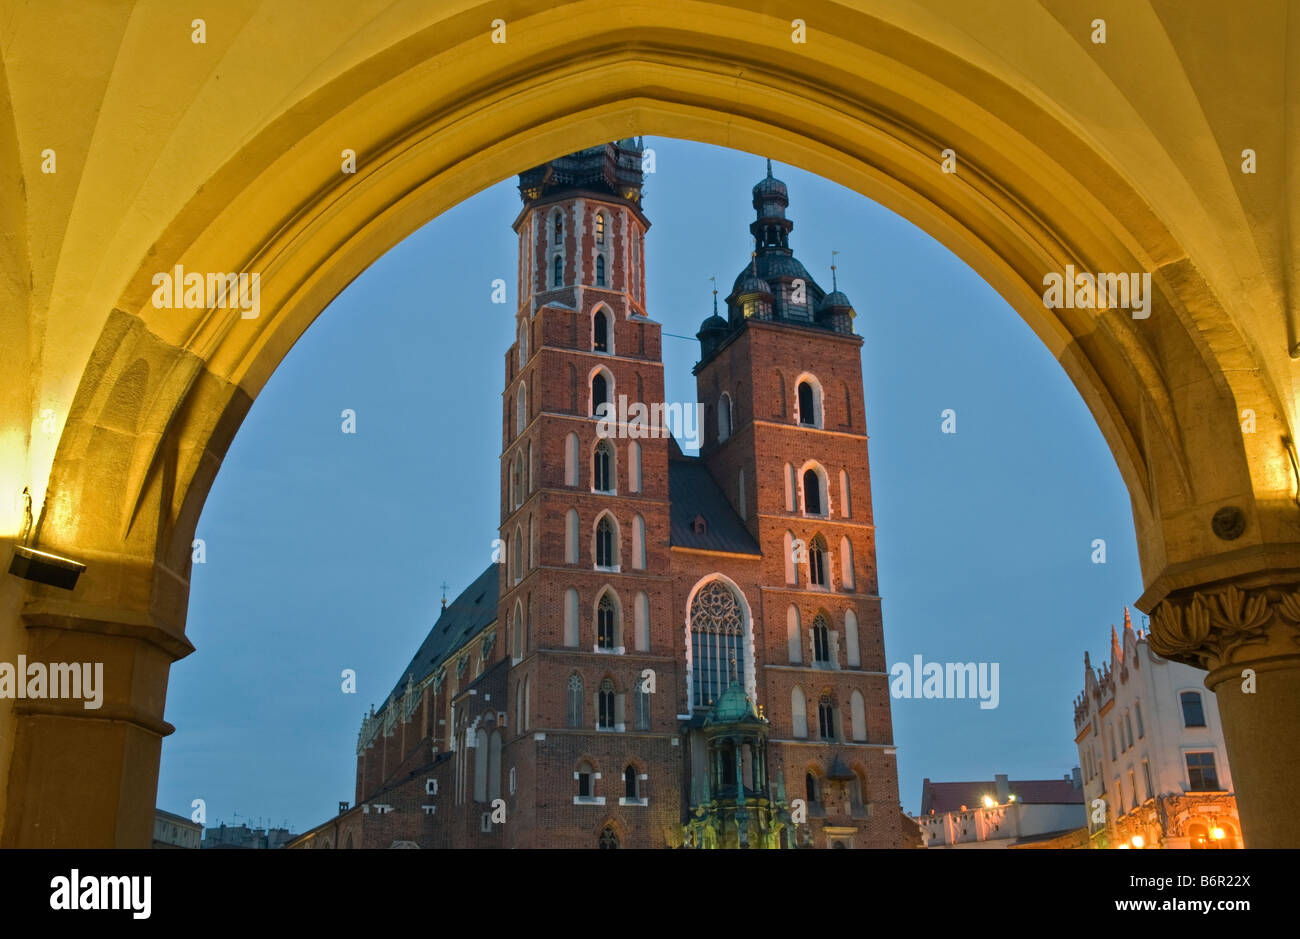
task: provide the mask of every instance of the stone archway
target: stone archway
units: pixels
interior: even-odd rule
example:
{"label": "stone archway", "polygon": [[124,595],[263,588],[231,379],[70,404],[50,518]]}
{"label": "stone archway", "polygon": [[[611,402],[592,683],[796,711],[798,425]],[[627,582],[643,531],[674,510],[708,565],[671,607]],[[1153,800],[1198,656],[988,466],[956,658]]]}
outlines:
{"label": "stone archway", "polygon": [[[169,663],[193,650],[184,636],[191,537],[206,494],[244,414],[282,357],[328,302],[365,267],[413,229],[490,184],[574,148],[635,133],[676,136],[768,154],[853,188],[904,215],[955,251],[1007,299],[1061,362],[1098,422],[1130,491],[1155,644],[1170,655],[1212,668],[1248,845],[1300,845],[1300,820],[1267,814],[1300,768],[1300,661],[1294,640],[1300,615],[1300,513],[1296,501],[1294,327],[1289,317],[1296,187],[1279,156],[1296,132],[1282,117],[1288,58],[1281,0],[1244,25],[1227,10],[1204,10],[1185,23],[1165,0],[1131,3],[1109,23],[1111,44],[1097,47],[1065,1],[1008,3],[995,14],[928,0],[907,5],[811,0],[800,8],[807,42],[755,0],[480,4],[445,14],[430,4],[321,0],[308,22],[256,1],[208,19],[202,44],[183,21],[156,7],[44,5],[12,14],[0,83],[0,216],[12,237],[0,243],[0,341],[21,379],[0,395],[0,534],[88,564],[72,593],[7,577],[0,581],[0,661],[25,651],[53,660],[105,662],[105,706],[95,713],[53,702],[0,700],[0,844],[7,846],[143,846],[149,842]],[[1044,307],[1042,276],[1070,265],[1082,271],[1151,273],[1154,296],[1149,318]],[[214,306],[155,308],[155,274],[181,271],[258,273],[257,316]],[[6,501],[27,487],[34,497],[31,524]],[[1240,173],[1238,151],[1249,145],[1261,155],[1257,174]],[[1253,71],[1224,77],[1224,48]],[[1259,674],[1254,695],[1239,691],[1246,664]],[[495,18],[505,17],[505,43],[492,42]],[[942,173],[943,150],[955,156],[957,173]],[[1155,67],[1173,78],[1154,84],[1143,77]],[[1256,108],[1237,106],[1246,85]],[[1129,68],[1137,48],[1149,67]]]}

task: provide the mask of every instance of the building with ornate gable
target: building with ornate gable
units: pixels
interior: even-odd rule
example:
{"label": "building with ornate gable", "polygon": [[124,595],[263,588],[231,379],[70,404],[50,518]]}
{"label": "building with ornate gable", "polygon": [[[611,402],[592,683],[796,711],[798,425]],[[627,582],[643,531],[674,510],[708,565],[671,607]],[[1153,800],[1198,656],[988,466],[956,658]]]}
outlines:
{"label": "building with ornate gable", "polygon": [[854,310],[844,293],[824,290],[792,254],[788,188],[768,170],[752,190],[754,248],[724,301],[700,326],[696,380],[704,419],[699,457],[686,456],[671,436],[647,435],[625,420],[621,403],[664,404],[661,326],[646,307],[641,144],[629,139],[572,153],[520,175],[517,341],[505,352],[500,475],[500,558],[446,608],[385,702],[364,718],[357,744],[356,805],[298,839],[297,847],[893,847],[905,844],[900,806],[877,581],[859,336],[853,332]]}
{"label": "building with ornate gable", "polygon": [[1096,669],[1085,651],[1085,689],[1074,701],[1076,739],[1082,771],[1091,846],[1100,847],[1242,848],[1242,834],[1215,693],[1206,689],[1204,671],[1160,657],[1150,650],[1147,633],[1135,632],[1126,607],[1122,636],[1112,627],[1109,660]]}

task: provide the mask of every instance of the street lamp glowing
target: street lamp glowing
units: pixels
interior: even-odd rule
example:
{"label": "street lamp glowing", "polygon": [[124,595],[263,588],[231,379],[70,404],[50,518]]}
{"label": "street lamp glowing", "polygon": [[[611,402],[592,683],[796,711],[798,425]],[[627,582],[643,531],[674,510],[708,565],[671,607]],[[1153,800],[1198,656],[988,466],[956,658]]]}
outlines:
{"label": "street lamp glowing", "polygon": [[1225,830],[1221,827],[1214,827],[1211,832],[1211,838],[1214,840],[1223,840],[1225,837]]}
{"label": "street lamp glowing", "polygon": [[996,807],[997,803],[994,798],[988,795],[984,795],[983,800],[984,806],[989,809]]}
{"label": "street lamp glowing", "polygon": [[1131,840],[1131,843],[1134,848],[1140,849],[1144,847],[1145,841],[1142,835],[1134,835]]}

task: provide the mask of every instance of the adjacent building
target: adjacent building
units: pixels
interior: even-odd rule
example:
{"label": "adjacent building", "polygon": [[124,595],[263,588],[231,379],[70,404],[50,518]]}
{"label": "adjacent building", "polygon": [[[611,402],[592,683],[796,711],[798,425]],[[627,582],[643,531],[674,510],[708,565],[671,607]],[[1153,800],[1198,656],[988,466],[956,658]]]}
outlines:
{"label": "adjacent building", "polygon": [[152,842],[152,847],[156,849],[200,849],[202,840],[203,826],[187,817],[156,809]]}
{"label": "adjacent building", "polygon": [[1073,773],[1058,779],[1012,781],[1004,774],[997,774],[992,781],[958,782],[933,782],[927,778],[923,781],[921,815],[916,821],[921,830],[923,845],[928,848],[965,848],[1085,847],[1087,843],[1083,792],[1079,767]]}
{"label": "adjacent building", "polygon": [[1109,660],[1096,669],[1085,651],[1085,690],[1075,701],[1075,729],[1088,813],[1090,840],[1093,847],[1150,847],[1223,848],[1242,847],[1242,836],[1215,695],[1204,687],[1205,671],[1167,660],[1151,653],[1145,633],[1135,633],[1126,607],[1122,636],[1112,627]]}
{"label": "adjacent building", "polygon": [[685,455],[663,421],[680,415],[679,434],[695,430],[696,402],[665,402],[660,326],[647,309],[641,144],[631,139],[578,151],[520,175],[517,341],[504,353],[498,557],[442,614],[388,698],[363,720],[357,747],[356,806],[298,839],[301,847],[894,847],[903,843],[875,556],[861,356],[848,297],[824,290],[792,253],[788,187],[769,171],[752,189],[754,252],[698,331],[700,357],[694,371],[701,414],[698,457]]}
{"label": "adjacent building", "polygon": [[245,824],[230,826],[223,824],[206,829],[202,845],[202,849],[274,849],[287,846],[296,836],[286,828],[272,828],[250,827]]}

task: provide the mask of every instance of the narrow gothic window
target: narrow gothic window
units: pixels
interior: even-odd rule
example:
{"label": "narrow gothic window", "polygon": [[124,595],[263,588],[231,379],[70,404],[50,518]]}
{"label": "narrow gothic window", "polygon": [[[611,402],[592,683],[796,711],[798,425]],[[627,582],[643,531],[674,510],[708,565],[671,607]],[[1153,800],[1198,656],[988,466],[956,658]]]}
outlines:
{"label": "narrow gothic window", "polygon": [[553,264],[553,279],[552,286],[557,288],[563,285],[563,261],[561,255],[556,255]]}
{"label": "narrow gothic window", "polygon": [[596,566],[606,568],[615,566],[614,526],[607,516],[601,518],[597,525],[596,534]]}
{"label": "narrow gothic window", "polygon": [[827,586],[827,566],[826,559],[827,549],[824,539],[819,535],[814,537],[808,548],[809,578],[811,584],[823,587]]}
{"label": "narrow gothic window", "polygon": [[613,457],[609,443],[602,440],[597,445],[594,451],[593,464],[593,488],[599,492],[611,492],[615,489],[612,484],[612,467]]}
{"label": "narrow gothic window", "polygon": [[600,834],[598,844],[600,849],[620,849],[620,841],[618,836],[611,826],[606,826]]}
{"label": "narrow gothic window", "polygon": [[600,599],[597,610],[597,636],[598,646],[603,649],[615,649],[616,615],[615,605],[607,592]]}
{"label": "narrow gothic window", "polygon": [[743,688],[745,684],[742,642],[744,627],[740,605],[734,593],[721,581],[713,580],[699,590],[692,602],[690,611],[693,700],[693,707],[706,707],[718,700],[734,678]]}
{"label": "narrow gothic window", "polygon": [[597,246],[603,246],[605,243],[605,217],[603,213],[597,213],[595,221],[595,237]]}
{"label": "narrow gothic window", "polygon": [[554,216],[553,243],[558,246],[562,242],[563,236],[563,222],[561,214],[558,211]]}
{"label": "narrow gothic window", "polygon": [[811,803],[815,803],[819,801],[819,794],[816,775],[808,772],[805,777],[805,783],[807,800]]}
{"label": "narrow gothic window", "polygon": [[597,256],[596,261],[596,286],[606,286],[605,267],[605,260],[603,256]]}
{"label": "narrow gothic window", "polygon": [[574,673],[568,681],[567,702],[567,726],[571,728],[577,728],[582,726],[583,700],[583,683],[580,675]]}
{"label": "narrow gothic window", "polygon": [[625,769],[624,773],[625,797],[630,800],[639,798],[638,793],[638,782],[636,770],[632,765],[628,765]]}
{"label": "narrow gothic window", "polygon": [[580,763],[577,771],[578,785],[578,795],[582,798],[591,798],[593,793],[592,787],[594,774],[594,769],[590,764],[585,761]]}
{"label": "narrow gothic window", "polygon": [[807,381],[801,381],[797,388],[798,397],[799,423],[803,425],[816,426],[816,398],[813,386]]}
{"label": "narrow gothic window", "polygon": [[805,514],[824,515],[820,476],[813,468],[804,472],[803,481]]}
{"label": "narrow gothic window", "polygon": [[[596,311],[593,320],[593,351],[608,352],[608,321],[603,311]],[[598,259],[598,284],[603,284],[603,259]]]}
{"label": "narrow gothic window", "polygon": [[611,679],[605,678],[601,685],[598,696],[599,711],[598,722],[598,727],[602,729],[615,729],[615,702],[614,685]]}
{"label": "narrow gothic window", "polygon": [[636,697],[636,730],[648,730],[650,726],[650,694],[644,687],[644,682],[639,682]]}
{"label": "narrow gothic window", "polygon": [[819,727],[820,737],[824,740],[831,740],[836,739],[834,714],[834,707],[831,697],[827,694],[823,694],[819,701]]}
{"label": "narrow gothic window", "polygon": [[812,626],[814,646],[814,661],[820,663],[830,663],[829,633],[826,620],[822,614],[818,614]]}
{"label": "narrow gothic window", "polygon": [[603,373],[597,372],[592,379],[592,412],[593,416],[601,416],[600,406],[609,403],[609,394],[607,381]]}

